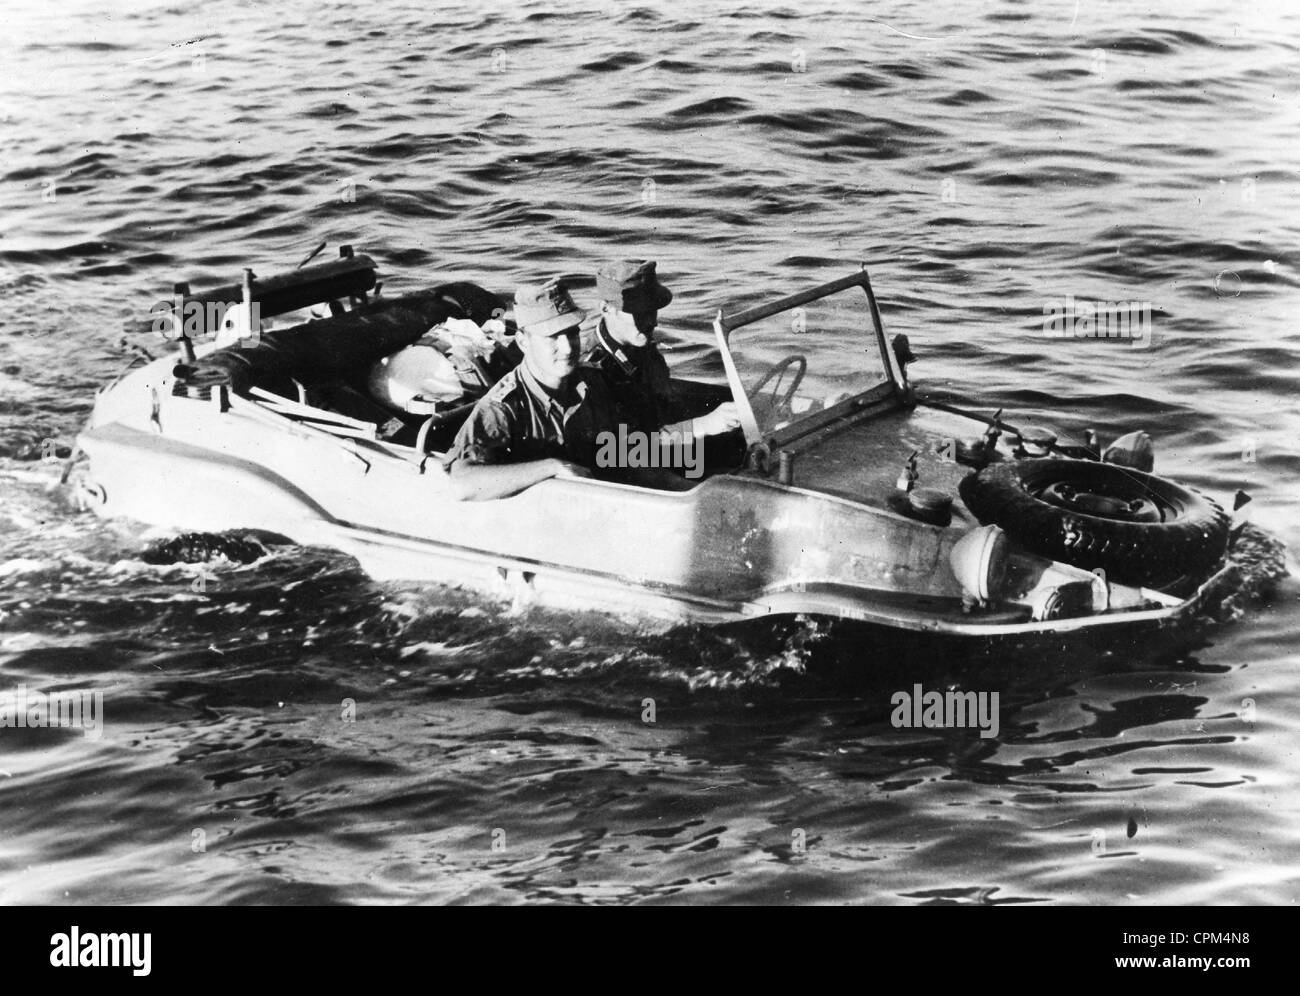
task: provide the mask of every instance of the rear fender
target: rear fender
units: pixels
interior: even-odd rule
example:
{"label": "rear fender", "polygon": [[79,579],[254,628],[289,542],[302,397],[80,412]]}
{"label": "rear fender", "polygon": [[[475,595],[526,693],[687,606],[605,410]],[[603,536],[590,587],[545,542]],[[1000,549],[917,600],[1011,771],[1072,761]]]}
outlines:
{"label": "rear fender", "polygon": [[333,520],[326,511],[301,489],[258,464],[117,424],[111,424],[82,432],[77,443],[90,459],[90,469],[79,485],[85,502],[104,516],[120,516],[167,527],[212,531],[236,528],[260,528],[280,533],[300,542],[313,542]]}

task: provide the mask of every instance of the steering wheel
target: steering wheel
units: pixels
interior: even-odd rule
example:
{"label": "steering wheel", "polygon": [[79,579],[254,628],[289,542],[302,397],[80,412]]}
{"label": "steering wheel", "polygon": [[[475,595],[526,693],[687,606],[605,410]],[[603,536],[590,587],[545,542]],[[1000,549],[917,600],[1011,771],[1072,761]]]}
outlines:
{"label": "steering wheel", "polygon": [[[805,376],[808,362],[803,354],[791,354],[774,364],[753,386],[749,391],[751,398],[755,397],[767,383],[775,377],[777,382],[773,385],[771,402],[774,411],[778,412],[790,406],[797,390]],[[797,364],[797,370],[783,396],[778,394],[786,369]]]}

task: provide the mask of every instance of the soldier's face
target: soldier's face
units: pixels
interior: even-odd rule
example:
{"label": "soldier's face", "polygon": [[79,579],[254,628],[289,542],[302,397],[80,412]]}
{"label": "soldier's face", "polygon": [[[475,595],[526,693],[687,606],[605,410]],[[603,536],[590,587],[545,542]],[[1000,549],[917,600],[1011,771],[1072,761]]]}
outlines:
{"label": "soldier's face", "polygon": [[657,326],[657,310],[650,309],[634,312],[633,314],[634,320],[637,328],[645,337],[648,342]]}
{"label": "soldier's face", "polygon": [[554,334],[542,334],[525,332],[519,336],[520,346],[533,374],[544,384],[554,386],[575,371],[578,363],[580,347],[580,329],[577,325]]}
{"label": "soldier's face", "polygon": [[657,311],[628,312],[619,310],[614,306],[610,306],[605,309],[604,315],[606,326],[613,338],[625,345],[637,348],[647,345],[657,324]]}

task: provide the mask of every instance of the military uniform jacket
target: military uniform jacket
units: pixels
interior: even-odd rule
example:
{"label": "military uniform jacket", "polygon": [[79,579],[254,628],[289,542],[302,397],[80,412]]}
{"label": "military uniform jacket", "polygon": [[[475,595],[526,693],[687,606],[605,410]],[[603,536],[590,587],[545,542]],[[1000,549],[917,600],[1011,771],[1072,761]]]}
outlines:
{"label": "military uniform jacket", "polygon": [[661,428],[666,423],[669,410],[670,386],[671,375],[668,364],[652,341],[647,346],[639,348],[624,347],[623,351],[628,360],[626,367],[601,345],[597,345],[590,358],[591,365],[603,373],[618,402],[620,412],[629,424],[629,428],[648,433]]}
{"label": "military uniform jacket", "polygon": [[458,433],[443,465],[449,469],[458,461],[479,464],[502,464],[557,458],[592,468],[596,465],[597,437],[603,432],[618,433],[619,415],[603,375],[597,370],[579,368],[569,386],[558,397],[547,392],[522,363],[499,380],[477,404]]}

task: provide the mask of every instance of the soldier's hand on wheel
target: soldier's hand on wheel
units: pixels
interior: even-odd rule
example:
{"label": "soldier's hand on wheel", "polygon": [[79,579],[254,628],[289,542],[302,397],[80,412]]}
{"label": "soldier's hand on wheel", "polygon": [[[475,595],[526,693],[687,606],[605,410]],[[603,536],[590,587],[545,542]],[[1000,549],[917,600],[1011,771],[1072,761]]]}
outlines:
{"label": "soldier's hand on wheel", "polygon": [[706,435],[718,434],[740,427],[740,422],[737,405],[733,400],[720,405],[712,411],[696,420],[696,429],[699,434]]}

